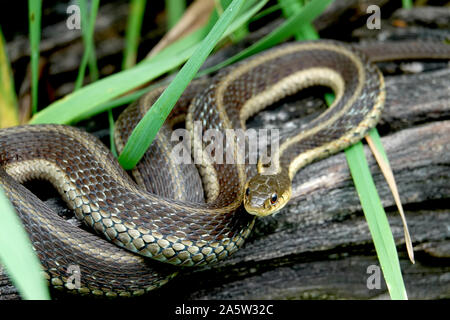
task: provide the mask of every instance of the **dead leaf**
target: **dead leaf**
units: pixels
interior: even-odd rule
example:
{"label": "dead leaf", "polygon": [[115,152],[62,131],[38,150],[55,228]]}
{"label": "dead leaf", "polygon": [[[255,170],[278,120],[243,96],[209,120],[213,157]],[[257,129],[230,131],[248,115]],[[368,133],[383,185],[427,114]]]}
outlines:
{"label": "dead leaf", "polygon": [[177,40],[180,39],[204,26],[208,21],[211,13],[215,5],[214,0],[196,0],[189,6],[182,17],[178,22],[158,43],[149,53],[146,58],[152,57]]}
{"label": "dead leaf", "polygon": [[393,195],[395,202],[397,206],[402,220],[404,231],[405,241],[409,258],[414,265],[415,262],[414,257],[414,253],[412,243],[409,232],[405,216],[401,202],[398,190],[392,170],[389,164],[380,153],[376,147],[371,137],[366,135],[366,140],[386,180]]}

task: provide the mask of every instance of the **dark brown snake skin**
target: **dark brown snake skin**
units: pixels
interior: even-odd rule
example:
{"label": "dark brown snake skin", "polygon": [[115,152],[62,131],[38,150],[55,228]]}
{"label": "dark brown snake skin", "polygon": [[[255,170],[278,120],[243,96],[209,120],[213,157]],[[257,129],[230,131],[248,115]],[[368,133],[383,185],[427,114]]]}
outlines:
{"label": "dark brown snake skin", "polygon": [[[308,86],[317,85],[331,86],[337,95],[336,102],[305,129],[283,139],[278,159],[281,168],[273,181],[290,180],[300,168],[315,160],[337,152],[361,139],[377,122],[383,105],[384,91],[382,75],[361,51],[333,41],[286,44],[267,51],[221,72],[205,88],[205,83],[194,82],[182,97],[166,125],[141,162],[154,167],[150,169],[139,169],[134,172],[136,181],[151,192],[145,191],[135,183],[119,165],[106,147],[92,135],[72,127],[59,125],[41,125],[17,127],[0,130],[0,183],[20,217],[31,239],[50,283],[57,288],[67,287],[67,268],[72,265],[80,266],[82,285],[73,291],[111,296],[139,295],[156,288],[168,281],[177,269],[167,264],[190,266],[213,263],[230,255],[243,244],[254,223],[255,217],[247,213],[242,206],[247,179],[257,174],[255,166],[213,163],[199,167],[200,176],[189,167],[173,168],[167,159],[171,125],[183,114],[192,99],[187,116],[186,128],[192,129],[194,119],[202,121],[203,131],[213,128],[219,130],[244,128],[247,118],[269,105]],[[103,236],[99,237],[71,225],[59,217],[20,183],[32,179],[45,179],[52,183],[78,218]],[[120,151],[132,129],[162,90],[149,94],[128,108],[117,121],[116,139]],[[450,58],[449,46],[435,45],[430,56],[440,58]],[[150,182],[145,175],[150,172],[155,177]],[[155,262],[140,256],[146,256],[159,261]],[[390,50],[397,53],[402,46]],[[205,190],[200,189],[201,181]]]}

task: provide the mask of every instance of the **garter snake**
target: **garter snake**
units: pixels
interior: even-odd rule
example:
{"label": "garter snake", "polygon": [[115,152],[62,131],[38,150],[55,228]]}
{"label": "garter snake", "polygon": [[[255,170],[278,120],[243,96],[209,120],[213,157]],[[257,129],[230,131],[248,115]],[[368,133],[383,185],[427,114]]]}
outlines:
{"label": "garter snake", "polygon": [[[296,172],[309,163],[337,152],[360,140],[378,122],[385,97],[383,76],[371,61],[383,60],[383,54],[390,58],[407,57],[418,48],[417,57],[449,58],[450,48],[444,45],[389,45],[386,50],[370,57],[371,48],[359,49],[334,41],[314,41],[302,43],[289,43],[266,51],[220,72],[211,80],[194,82],[185,93],[141,163],[152,166],[156,177],[149,181],[138,168],[134,173],[137,185],[120,166],[106,147],[92,135],[74,127],[59,125],[28,125],[0,130],[0,183],[21,218],[44,268],[46,277],[53,286],[96,295],[138,295],[162,285],[175,274],[177,268],[169,265],[192,266],[213,263],[230,255],[240,247],[252,229],[256,215],[265,216],[281,209],[290,199],[290,183]],[[336,97],[335,102],[301,131],[285,137],[280,142],[280,148],[271,158],[270,173],[261,163],[254,165],[206,162],[199,165],[197,174],[187,166],[170,164],[168,147],[171,127],[186,112],[186,128],[193,132],[195,120],[201,121],[203,133],[209,130],[244,129],[248,118],[273,103],[304,88],[316,85],[332,87]],[[102,238],[69,224],[20,184],[31,179],[45,179],[52,183],[79,219],[99,233]],[[115,137],[120,152],[132,129],[162,91],[158,88],[127,108],[117,121]],[[71,287],[67,270],[72,265],[79,266],[81,285],[76,288]],[[168,264],[152,263],[142,255]],[[233,151],[224,148],[224,158]]]}

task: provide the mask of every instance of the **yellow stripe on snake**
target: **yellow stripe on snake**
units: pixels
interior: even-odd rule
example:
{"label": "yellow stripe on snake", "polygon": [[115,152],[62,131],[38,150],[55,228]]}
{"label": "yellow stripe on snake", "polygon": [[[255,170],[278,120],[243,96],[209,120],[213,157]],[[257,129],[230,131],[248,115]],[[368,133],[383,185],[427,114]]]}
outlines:
{"label": "yellow stripe on snake", "polygon": [[[159,287],[171,278],[179,267],[197,266],[216,262],[234,253],[248,236],[257,216],[265,216],[280,210],[290,199],[292,178],[299,170],[311,162],[331,155],[362,139],[369,129],[375,126],[380,116],[385,97],[383,76],[367,56],[371,49],[362,50],[334,41],[317,41],[285,44],[257,55],[222,71],[211,80],[194,81],[183,95],[155,141],[133,173],[135,181],[121,168],[108,149],[95,137],[74,127],[59,125],[22,126],[0,130],[0,183],[21,218],[44,269],[46,277],[54,287],[95,295],[122,296],[138,295]],[[247,118],[283,98],[313,85],[324,85],[332,88],[336,96],[335,102],[322,114],[300,131],[281,138],[279,151],[271,156],[273,166],[270,172],[263,166],[209,162],[198,165],[198,172],[187,165],[174,164],[170,156],[170,137],[172,126],[186,115],[186,127],[192,132],[195,121],[201,121],[203,133],[209,130],[244,129]],[[20,183],[33,179],[45,179],[52,183],[78,218],[103,237],[98,236],[71,225],[57,215]],[[134,126],[163,90],[158,88],[130,106],[122,113],[116,124],[115,140],[120,153]],[[373,61],[383,60],[383,53],[389,59],[406,56],[445,58],[450,56],[450,47],[441,44],[419,46],[411,43],[401,45],[389,44],[381,54],[369,58]],[[68,282],[68,268],[75,265],[81,270],[80,287],[74,289]]]}

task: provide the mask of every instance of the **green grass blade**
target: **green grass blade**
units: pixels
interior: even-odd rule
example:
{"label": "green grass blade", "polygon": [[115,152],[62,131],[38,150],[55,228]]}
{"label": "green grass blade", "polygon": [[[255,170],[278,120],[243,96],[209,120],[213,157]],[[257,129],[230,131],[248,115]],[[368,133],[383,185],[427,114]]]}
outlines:
{"label": "green grass blade", "polygon": [[250,21],[251,22],[253,22],[263,18],[268,15],[281,9],[281,5],[279,3],[274,5],[273,5],[263,10],[253,17]]}
{"label": "green grass blade", "polygon": [[166,57],[163,62],[159,59],[154,59],[144,64],[139,64],[134,67],[99,80],[76,91],[53,103],[35,115],[29,122],[33,124],[46,123],[54,123],[69,124],[74,121],[82,119],[85,115],[90,113],[95,108],[106,102],[127,92],[171,70],[175,67],[181,65],[188,57],[192,55],[193,48],[186,50],[177,55]]}
{"label": "green grass blade", "polygon": [[0,185],[0,224],[3,230],[0,234],[0,259],[1,263],[5,268],[10,278],[19,291],[22,298],[29,300],[46,300],[50,299],[48,289],[45,281],[42,276],[42,270],[39,260],[35,254],[26,232],[22,226],[20,220],[5,194],[3,189]]}
{"label": "green grass blade", "polygon": [[302,2],[304,1],[296,0],[278,0],[278,2],[281,8],[284,17],[289,17],[300,11],[302,7],[303,3]]}
{"label": "green grass blade", "polygon": [[115,122],[113,116],[113,114],[111,110],[109,110],[108,115],[108,121],[110,130],[110,149],[112,154],[117,158],[118,156],[114,141],[114,128]]}
{"label": "green grass blade", "polygon": [[[138,47],[142,24],[146,6],[146,0],[131,0],[130,7],[126,31],[125,48],[124,55],[122,63],[122,69],[125,70],[130,68],[136,64]],[[107,110],[108,115],[108,119],[110,135],[110,147],[111,151],[116,158],[117,156],[117,152],[115,147],[114,138],[114,119],[113,114],[111,109]]]}
{"label": "green grass blade", "polygon": [[413,3],[412,0],[402,0],[402,4],[403,8],[408,9],[412,8],[413,7]]}
{"label": "green grass blade", "polygon": [[245,6],[241,10],[242,14],[241,14],[235,19],[227,30],[224,34],[224,37],[230,36],[230,35],[242,32],[241,28],[246,28],[246,25],[256,13],[262,9],[268,2],[268,0],[252,1],[249,0],[245,2]]}
{"label": "green grass blade", "polygon": [[[96,81],[99,77],[99,73],[97,64],[96,57],[94,42],[94,37],[89,35],[88,28],[84,23],[82,28],[81,28],[83,40],[84,47],[86,51],[88,41],[92,41],[92,48],[90,56],[89,54],[88,64],[91,82]],[[87,0],[80,0],[78,1],[80,9],[81,21],[84,22],[88,21],[89,17],[87,10]]]}
{"label": "green grass blade", "polygon": [[167,14],[168,28],[170,30],[177,23],[182,16],[185,10],[186,6],[186,1],[184,0],[167,0],[165,1]]}
{"label": "green grass blade", "polygon": [[[406,291],[399,263],[398,255],[394,239],[382,204],[377,191],[366,160],[362,144],[361,142],[345,150],[346,159],[357,191],[366,220],[368,224],[377,254],[389,292],[391,299],[398,300],[403,300],[407,299]],[[369,133],[374,140],[380,153],[388,164],[388,160],[386,154],[382,145],[376,127],[369,132]],[[329,106],[334,99],[334,95],[330,94],[325,98]]]}
{"label": "green grass blade", "polygon": [[[179,54],[180,53],[199,44],[212,28],[217,21],[218,17],[217,13],[214,11],[207,25],[197,30],[185,37],[175,42],[163,50],[154,57],[152,58],[159,58],[167,56]],[[236,18],[225,32],[221,39],[229,36],[238,30],[243,25],[247,23],[268,1],[268,0],[253,1],[247,0],[244,6],[241,10],[242,13]],[[147,58],[140,63],[145,63],[152,60]]]}
{"label": "green grass blade", "polygon": [[[377,254],[390,295],[392,299],[407,299],[406,292],[400,268],[397,251],[392,233],[383,207],[371,175],[365,156],[362,144],[363,143],[359,142],[345,151],[346,157],[355,186],[370,230]],[[307,39],[318,39],[319,35],[311,24],[307,24],[296,30],[296,37],[298,40]],[[300,5],[287,4],[287,0],[279,0],[285,15],[293,14],[298,10],[302,10]],[[375,127],[369,134],[373,137],[378,149],[388,164],[387,157]],[[328,105],[331,105],[334,99],[334,94],[326,93],[325,98]]]}
{"label": "green grass blade", "polygon": [[[131,93],[118,98],[107,102],[89,110],[86,114],[83,115],[83,118],[88,118],[95,115],[102,113],[106,111],[109,111],[114,108],[128,104],[129,104],[138,99],[143,95],[147,93],[151,90],[160,85],[157,83],[142,89],[140,89]],[[74,119],[73,122],[77,122],[83,119]]]}
{"label": "green grass blade", "polygon": [[[99,80],[76,91],[53,103],[35,115],[29,122],[35,124],[42,123],[54,123],[69,124],[82,119],[89,115],[95,114],[101,110],[106,110],[105,105],[110,100],[120,96],[127,92],[160,76],[165,73],[170,71],[179,66],[189,58],[198,46],[198,37],[207,29],[203,29],[195,33],[195,37],[187,37],[189,41],[185,42],[185,38],[181,39],[162,51],[157,55],[138,64],[134,67]],[[234,31],[239,25],[235,22],[244,23],[252,17],[249,15],[257,10],[253,10],[244,14],[235,20],[223,35],[222,38]]]}
{"label": "green grass blade", "polygon": [[389,161],[386,153],[384,149],[384,147],[382,143],[381,138],[376,128],[373,129],[369,131],[369,133],[370,136],[374,142],[378,151],[383,158],[385,162],[389,164]]}
{"label": "green grass blade", "polygon": [[379,197],[364,155],[364,150],[361,142],[360,142],[345,150],[346,156],[353,179],[369,228],[383,273],[391,298],[395,300],[403,300],[407,299],[406,290],[403,281],[395,243],[388,221]]}
{"label": "green grass blade", "polygon": [[123,59],[122,64],[122,69],[127,69],[131,67],[136,64],[137,54],[138,45],[140,36],[142,23],[145,11],[146,4],[146,0],[132,0],[130,6],[130,10],[128,18],[128,22],[126,31],[125,46],[125,50]]}
{"label": "green grass blade", "polygon": [[201,73],[202,75],[208,73],[218,70],[226,66],[264,50],[269,48],[287,39],[295,34],[296,30],[302,26],[311,22],[322,13],[321,12],[334,0],[316,0],[308,3],[303,9],[292,16],[279,27],[272,32],[241,52],[219,64],[206,70]]}
{"label": "green grass blade", "polygon": [[[233,43],[236,43],[243,39],[249,32],[247,24],[245,23],[246,24],[241,24],[236,30],[236,31],[232,33],[229,37]],[[241,9],[244,12],[250,9],[253,4],[254,6],[254,1],[248,0],[250,1],[246,1]],[[219,7],[225,7],[229,4],[230,0],[222,0],[222,5]]]}
{"label": "green grass blade", "polygon": [[[92,51],[93,47],[93,37],[95,26],[95,22],[98,10],[99,4],[99,0],[92,0],[91,6],[91,10],[87,24],[83,22],[86,19],[82,19],[81,24],[82,22],[82,28],[86,28],[87,32],[85,38],[86,39],[85,44],[85,48],[80,65],[79,72],[75,84],[75,91],[82,87],[85,74],[86,67]],[[84,1],[86,0],[81,0]]]}
{"label": "green grass blade", "polygon": [[[198,30],[184,38],[179,40],[159,53],[161,60],[165,56],[175,55],[186,50],[192,50],[207,34],[214,24],[210,26],[206,26]],[[113,108],[133,102],[158,85],[157,83],[156,85],[152,85],[147,88],[141,89],[129,94],[107,102],[97,106],[88,111],[82,117],[72,120],[75,122],[83,118],[87,118],[109,110]],[[262,8],[269,0],[262,0],[252,4],[251,8],[234,20],[233,22],[227,30],[222,38],[227,36],[236,30],[236,28],[250,20],[252,16]],[[218,17],[212,17],[211,21],[215,22]],[[148,60],[144,60],[139,64],[145,64]],[[251,2],[249,0],[246,4]]]}
{"label": "green grass blade", "polygon": [[172,56],[179,54],[186,50],[190,49],[199,43],[207,34],[210,30],[217,19],[216,15],[215,19],[211,18],[212,25],[207,25],[178,40],[168,46],[162,50],[153,57],[147,58],[137,64],[143,64],[151,62],[158,59],[161,59],[163,64],[166,58]]}
{"label": "green grass blade", "polygon": [[32,110],[32,114],[35,114],[37,111],[38,99],[38,91],[39,69],[39,63],[40,49],[39,49],[41,33],[41,14],[42,0],[28,0],[28,13],[30,45],[31,63],[31,82]]}
{"label": "green grass blade", "polygon": [[222,37],[228,27],[237,15],[241,6],[242,6],[245,0],[234,0],[224,12],[211,30],[195,51],[191,58],[185,64],[174,79],[139,123],[133,131],[118,160],[125,169],[132,169],[137,163],[148,148],[156,135],[156,134],[180,96],[189,83],[195,76],[198,70],[218,42]]}
{"label": "green grass blade", "polygon": [[1,28],[0,29],[0,128],[8,127],[18,125],[19,121],[17,98],[14,87],[14,79],[12,73],[11,68],[7,54],[6,46]]}
{"label": "green grass blade", "polygon": [[[307,23],[296,29],[294,35],[297,40],[303,40],[307,39],[312,40],[318,39],[320,38],[314,27],[313,27],[311,23]],[[279,0],[280,5],[284,16],[289,17],[296,13],[301,11],[303,5],[301,0],[291,1],[293,0]]]}

